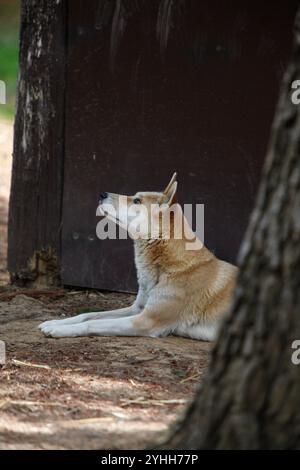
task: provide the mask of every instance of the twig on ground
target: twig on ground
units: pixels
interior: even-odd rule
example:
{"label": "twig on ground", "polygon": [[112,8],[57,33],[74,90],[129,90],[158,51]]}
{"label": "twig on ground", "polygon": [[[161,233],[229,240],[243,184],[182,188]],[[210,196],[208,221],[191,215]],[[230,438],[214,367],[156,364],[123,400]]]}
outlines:
{"label": "twig on ground", "polygon": [[136,399],[121,399],[121,406],[128,406],[134,404],[136,404],[148,406],[155,406],[155,405],[159,406],[163,406],[167,404],[185,404],[189,402],[189,400],[187,399],[145,399],[144,397],[140,397]]}
{"label": "twig on ground", "polygon": [[8,407],[12,405],[23,406],[29,406],[27,407],[34,406],[49,406],[53,407],[60,406],[58,407],[63,407],[67,406],[63,404],[58,402],[44,402],[36,401],[16,400],[5,399],[0,401],[0,409]]}
{"label": "twig on ground", "polygon": [[66,295],[66,292],[63,290],[45,290],[25,289],[22,289],[11,292],[8,292],[0,293],[0,301],[9,301],[13,299],[15,297],[19,295],[24,295],[28,297],[35,298],[40,298],[45,296],[47,297],[54,298],[58,298],[62,297]]}
{"label": "twig on ground", "polygon": [[181,384],[187,382],[191,380],[193,380],[197,379],[201,377],[202,373],[197,373],[195,374],[194,374],[181,380],[179,383]]}
{"label": "twig on ground", "polygon": [[60,425],[67,427],[74,427],[78,426],[83,425],[95,424],[108,421],[112,421],[115,419],[112,417],[96,417],[94,418],[90,418],[70,420],[66,420],[60,421]]}
{"label": "twig on ground", "polygon": [[18,360],[16,359],[12,359],[12,363],[18,366],[24,366],[37,368],[46,369],[48,370],[52,368],[51,367],[47,365],[37,364],[35,364]]}

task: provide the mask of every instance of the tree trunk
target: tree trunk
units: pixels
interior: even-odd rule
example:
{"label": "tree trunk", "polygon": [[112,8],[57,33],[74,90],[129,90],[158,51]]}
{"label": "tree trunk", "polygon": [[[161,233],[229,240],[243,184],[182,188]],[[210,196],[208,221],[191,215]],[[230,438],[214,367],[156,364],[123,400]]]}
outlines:
{"label": "tree trunk", "polygon": [[255,207],[241,250],[239,263],[241,270],[231,312],[223,324],[219,339],[213,352],[210,366],[205,379],[185,417],[167,444],[167,448],[200,449],[208,448],[221,449],[281,449],[300,448],[300,367],[291,362],[293,341],[300,338],[300,107],[291,103],[292,81],[300,78],[300,11],[298,11],[295,27],[294,51],[291,62],[284,79],[261,184]]}
{"label": "tree trunk", "polygon": [[64,104],[67,30],[66,13],[66,0],[55,1],[41,0],[22,0],[19,63],[19,74],[17,96],[17,107],[15,123],[11,195],[10,200],[8,242],[8,268],[11,274],[12,280],[20,284],[43,285],[59,284],[59,262],[61,243],[61,221],[64,156]]}

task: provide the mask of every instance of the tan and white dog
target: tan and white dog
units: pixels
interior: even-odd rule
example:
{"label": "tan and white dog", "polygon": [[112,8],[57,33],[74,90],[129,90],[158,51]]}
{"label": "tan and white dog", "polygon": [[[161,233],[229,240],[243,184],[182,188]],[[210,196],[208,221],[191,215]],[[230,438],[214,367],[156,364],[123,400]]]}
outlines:
{"label": "tan and white dog", "polygon": [[[103,214],[128,230],[134,239],[135,257],[139,288],[136,300],[132,306],[112,311],[87,313],[61,320],[47,321],[38,326],[45,335],[55,337],[98,336],[139,336],[158,337],[172,334],[202,340],[213,341],[216,337],[220,322],[229,308],[237,274],[237,267],[215,257],[196,236],[188,224],[180,205],[176,203],[177,182],[175,173],[170,182],[163,192],[138,192],[134,196],[126,197],[110,193],[102,193],[99,205]],[[134,223],[136,213],[142,211],[135,211],[128,217],[131,208],[141,209],[142,205],[146,209],[139,218],[139,223]],[[177,237],[175,233],[179,225],[184,228],[182,237]],[[187,249],[187,241],[192,242],[192,248]],[[168,220],[167,229],[162,220]]]}

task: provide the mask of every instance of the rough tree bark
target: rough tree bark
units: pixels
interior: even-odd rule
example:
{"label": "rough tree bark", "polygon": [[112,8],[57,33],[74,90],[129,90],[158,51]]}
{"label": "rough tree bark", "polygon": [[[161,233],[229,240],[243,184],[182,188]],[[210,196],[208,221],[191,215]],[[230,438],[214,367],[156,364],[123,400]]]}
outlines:
{"label": "rough tree bark", "polygon": [[23,284],[47,285],[56,284],[59,280],[59,261],[61,244],[60,240],[64,153],[64,106],[67,29],[66,14],[66,0],[49,1],[45,0],[22,0],[19,63],[19,71],[14,139],[12,181],[9,217],[8,267],[13,281]]}
{"label": "rough tree bark", "polygon": [[224,324],[214,351],[206,378],[186,416],[167,444],[167,448],[200,449],[208,448],[239,449],[278,449],[300,448],[300,366],[293,365],[291,360],[293,340],[300,339],[300,108],[291,102],[291,83],[300,77],[300,9],[295,22],[294,50],[291,62],[284,79],[272,132],[271,140],[256,204],[240,254],[241,270],[231,312]]}

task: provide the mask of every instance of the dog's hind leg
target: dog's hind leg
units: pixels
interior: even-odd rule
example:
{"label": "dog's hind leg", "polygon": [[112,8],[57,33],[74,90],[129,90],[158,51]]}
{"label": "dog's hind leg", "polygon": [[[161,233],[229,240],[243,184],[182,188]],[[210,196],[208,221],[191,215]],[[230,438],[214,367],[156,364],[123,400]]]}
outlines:
{"label": "dog's hind leg", "polygon": [[177,327],[176,328],[173,333],[174,335],[179,336],[205,341],[215,341],[218,333],[218,329],[219,325],[215,322],[209,323],[203,323],[205,322],[197,324],[191,325],[182,324]]}

